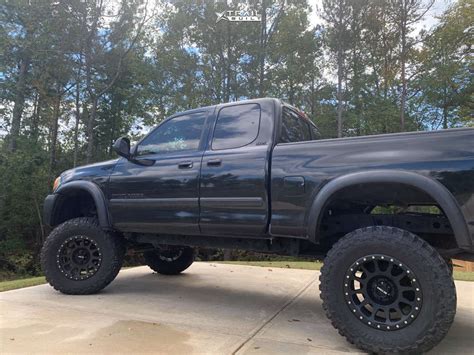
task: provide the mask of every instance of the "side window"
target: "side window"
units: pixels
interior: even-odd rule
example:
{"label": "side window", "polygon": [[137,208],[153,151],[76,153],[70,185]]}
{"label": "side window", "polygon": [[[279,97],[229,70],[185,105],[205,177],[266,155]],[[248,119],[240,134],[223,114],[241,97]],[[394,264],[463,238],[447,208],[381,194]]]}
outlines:
{"label": "side window", "polygon": [[218,150],[242,147],[251,143],[257,138],[259,130],[261,110],[259,104],[246,104],[240,105],[226,107],[220,110],[218,115],[211,146],[213,150]]}
{"label": "side window", "polygon": [[307,141],[311,140],[310,125],[294,111],[284,107],[282,117],[282,125],[279,143],[285,143],[294,142]]}
{"label": "side window", "polygon": [[198,149],[201,136],[207,112],[198,112],[196,113],[180,116],[173,118],[160,126],[146,137],[137,147],[137,155],[155,154],[169,152],[192,150]]}

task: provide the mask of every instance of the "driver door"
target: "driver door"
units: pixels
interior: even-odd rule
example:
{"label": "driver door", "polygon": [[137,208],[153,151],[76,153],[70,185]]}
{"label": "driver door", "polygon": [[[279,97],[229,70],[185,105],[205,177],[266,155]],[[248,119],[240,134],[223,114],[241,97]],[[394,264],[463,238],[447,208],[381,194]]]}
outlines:
{"label": "driver door", "polygon": [[122,231],[150,233],[185,234],[191,235],[199,233],[199,200],[198,191],[199,176],[203,151],[203,139],[205,122],[208,115],[208,111],[197,111],[170,118],[156,128],[138,144],[134,154],[141,158],[156,160],[152,166],[143,166],[124,159],[119,162],[111,175],[109,187],[110,207],[114,227]]}

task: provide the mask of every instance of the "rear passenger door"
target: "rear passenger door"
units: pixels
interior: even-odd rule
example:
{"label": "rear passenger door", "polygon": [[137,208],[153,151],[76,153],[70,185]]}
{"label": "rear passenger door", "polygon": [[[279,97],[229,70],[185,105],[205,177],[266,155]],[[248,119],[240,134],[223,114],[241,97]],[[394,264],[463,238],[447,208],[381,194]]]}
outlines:
{"label": "rear passenger door", "polygon": [[230,235],[243,236],[257,236],[265,233],[268,219],[267,173],[268,169],[267,165],[271,144],[271,135],[273,123],[271,119],[272,112],[263,111],[262,106],[266,103],[244,103],[246,104],[227,105],[216,110],[214,127],[211,131],[207,149],[204,154],[201,168],[200,191],[200,228],[202,234],[218,236]]}

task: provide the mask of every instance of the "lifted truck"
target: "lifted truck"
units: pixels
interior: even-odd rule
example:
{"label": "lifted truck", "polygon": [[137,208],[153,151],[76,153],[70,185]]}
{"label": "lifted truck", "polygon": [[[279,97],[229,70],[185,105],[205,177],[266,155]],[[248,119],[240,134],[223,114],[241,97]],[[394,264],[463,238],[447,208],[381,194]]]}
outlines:
{"label": "lifted truck", "polygon": [[54,228],[43,246],[42,264],[47,280],[55,289],[68,294],[90,294],[105,288],[118,274],[127,247],[142,250],[148,265],[159,274],[178,274],[193,264],[195,247],[232,248],[269,253],[325,257],[320,279],[321,296],[327,316],[342,335],[362,349],[376,353],[428,351],[445,336],[455,316],[456,297],[451,258],[472,259],[474,252],[474,129],[459,129],[431,132],[391,134],[337,139],[321,139],[317,127],[298,110],[277,99],[256,99],[201,108],[176,114],[165,120],[132,148],[125,136],[115,142],[114,149],[123,158],[68,170],[55,180],[53,193],[45,199],[44,216],[46,224]]}

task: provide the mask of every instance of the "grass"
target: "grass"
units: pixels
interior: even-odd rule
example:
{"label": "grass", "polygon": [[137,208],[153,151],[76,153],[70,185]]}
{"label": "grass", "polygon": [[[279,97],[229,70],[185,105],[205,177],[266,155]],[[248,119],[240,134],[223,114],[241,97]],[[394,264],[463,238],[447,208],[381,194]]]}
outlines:
{"label": "grass", "polygon": [[215,261],[215,263],[233,264],[238,265],[256,266],[265,267],[286,268],[295,269],[316,270],[320,270],[322,264],[321,262],[301,261]]}
{"label": "grass", "polygon": [[[300,261],[216,261],[212,263],[217,263],[252,266],[280,268],[300,269],[311,270],[318,270],[322,267],[322,262]],[[41,276],[39,277],[23,278],[14,280],[4,281],[0,281],[0,292],[44,284],[46,282],[45,277]],[[454,271],[454,279],[460,281],[474,281],[474,272],[458,271]]]}
{"label": "grass", "polygon": [[474,272],[464,271],[454,271],[454,279],[460,281],[474,281]]}
{"label": "grass", "polygon": [[[217,261],[214,263],[220,263],[240,265],[257,266],[263,267],[286,268],[296,269],[317,270],[321,268],[322,264],[321,262],[299,261]],[[474,281],[474,272],[460,271],[454,271],[454,279],[460,281]]]}
{"label": "grass", "polygon": [[25,278],[0,282],[0,292],[12,290],[16,289],[44,284],[46,281],[44,276],[39,276],[41,277],[35,277]]}

